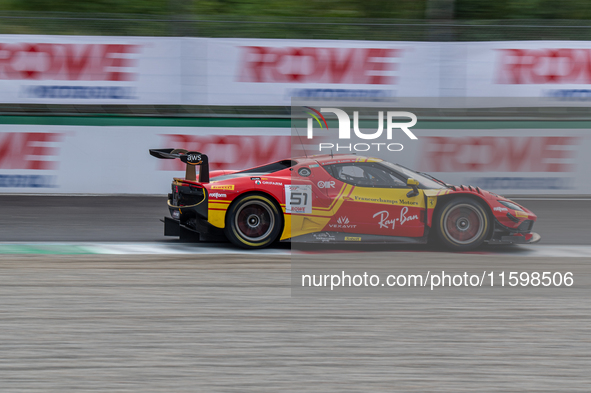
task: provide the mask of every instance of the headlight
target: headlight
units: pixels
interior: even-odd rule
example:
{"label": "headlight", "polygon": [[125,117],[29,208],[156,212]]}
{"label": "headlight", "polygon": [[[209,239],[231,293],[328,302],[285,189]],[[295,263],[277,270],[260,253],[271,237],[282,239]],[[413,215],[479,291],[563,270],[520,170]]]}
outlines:
{"label": "headlight", "polygon": [[506,207],[517,211],[521,211],[524,212],[524,210],[519,206],[512,202],[498,200],[498,202]]}

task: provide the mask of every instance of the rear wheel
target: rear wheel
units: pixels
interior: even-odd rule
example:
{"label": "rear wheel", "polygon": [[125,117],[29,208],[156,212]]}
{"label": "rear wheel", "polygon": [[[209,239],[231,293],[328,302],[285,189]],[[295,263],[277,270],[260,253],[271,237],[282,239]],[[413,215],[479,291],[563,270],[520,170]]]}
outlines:
{"label": "rear wheel", "polygon": [[490,220],[486,210],[480,203],[469,198],[457,198],[449,201],[436,213],[434,224],[438,238],[443,245],[453,250],[462,251],[471,250],[481,245],[489,232],[490,226]]}
{"label": "rear wheel", "polygon": [[268,246],[276,240],[283,225],[282,215],[276,204],[267,196],[254,194],[244,196],[238,199],[230,208],[227,213],[226,218],[225,233],[229,240],[234,244],[243,248],[263,248]]}

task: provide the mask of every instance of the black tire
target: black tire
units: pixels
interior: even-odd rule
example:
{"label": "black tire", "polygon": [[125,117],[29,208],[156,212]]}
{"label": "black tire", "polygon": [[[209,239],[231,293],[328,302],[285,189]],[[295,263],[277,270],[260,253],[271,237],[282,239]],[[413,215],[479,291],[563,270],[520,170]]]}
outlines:
{"label": "black tire", "polygon": [[489,215],[483,205],[470,198],[460,198],[452,199],[445,203],[441,208],[436,211],[433,223],[437,237],[441,244],[450,249],[457,251],[466,251],[475,249],[483,243],[490,231],[491,223]]}
{"label": "black tire", "polygon": [[277,239],[283,226],[283,215],[277,204],[269,196],[258,194],[249,194],[238,198],[231,206],[226,215],[225,227],[224,231],[228,239],[235,245],[242,248],[253,249],[263,248],[269,246]]}

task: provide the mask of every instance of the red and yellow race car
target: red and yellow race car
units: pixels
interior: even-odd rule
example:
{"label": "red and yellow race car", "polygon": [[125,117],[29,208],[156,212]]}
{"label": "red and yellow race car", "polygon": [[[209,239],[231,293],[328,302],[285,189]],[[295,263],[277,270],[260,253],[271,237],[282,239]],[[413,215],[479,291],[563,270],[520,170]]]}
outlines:
{"label": "red and yellow race car", "polygon": [[245,248],[264,248],[277,241],[332,243],[351,242],[424,244],[430,241],[438,241],[451,250],[471,250],[486,242],[490,244],[532,243],[540,241],[540,236],[531,231],[537,216],[524,207],[508,199],[473,186],[453,186],[424,173],[378,159],[351,155],[324,155],[286,159],[250,169],[235,171],[209,171],[208,158],[205,154],[178,149],[151,149],[150,154],[161,159],[179,159],[187,164],[185,178],[174,178],[168,204],[171,216],[164,219],[166,236],[178,236],[183,240],[213,241],[227,238],[235,245]]}

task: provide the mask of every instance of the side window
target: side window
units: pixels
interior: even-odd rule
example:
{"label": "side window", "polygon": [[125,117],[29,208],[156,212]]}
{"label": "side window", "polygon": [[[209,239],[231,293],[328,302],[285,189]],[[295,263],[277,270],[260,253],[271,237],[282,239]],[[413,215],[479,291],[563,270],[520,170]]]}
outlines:
{"label": "side window", "polygon": [[398,177],[392,172],[374,163],[348,163],[344,164],[337,164],[326,166],[325,169],[335,178],[343,182],[362,187],[393,188],[406,188],[406,182],[402,179]]}

